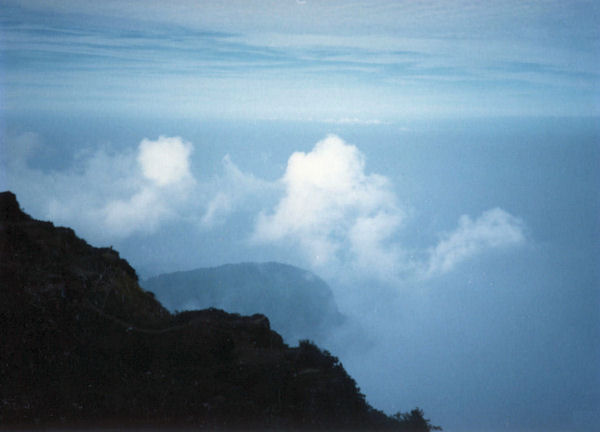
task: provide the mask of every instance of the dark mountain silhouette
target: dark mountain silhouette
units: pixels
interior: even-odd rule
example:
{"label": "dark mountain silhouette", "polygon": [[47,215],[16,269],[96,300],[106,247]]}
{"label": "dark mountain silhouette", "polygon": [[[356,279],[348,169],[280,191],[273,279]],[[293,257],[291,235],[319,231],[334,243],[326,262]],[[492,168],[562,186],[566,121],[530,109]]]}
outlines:
{"label": "dark mountain silhouette", "polygon": [[389,417],[369,406],[353,380],[335,357],[306,340],[297,347],[288,347],[271,328],[265,315],[242,316],[214,309],[171,314],[147,292],[139,287],[135,270],[112,249],[91,247],[70,229],[35,220],[21,211],[13,193],[3,192],[0,198],[0,427],[50,425],[68,426],[191,425],[198,428],[347,429],[428,430],[430,426],[419,409]]}
{"label": "dark mountain silhouette", "polygon": [[282,335],[287,343],[296,343],[300,340],[307,339],[319,342],[324,341],[328,333],[345,320],[336,307],[331,290],[325,282],[311,272],[289,265],[273,262],[267,263],[252,263],[230,264],[212,268],[201,268],[194,270],[163,274],[140,282],[143,288],[154,293],[159,301],[171,311],[181,311],[213,307],[242,314],[260,313],[269,317],[272,328]]}

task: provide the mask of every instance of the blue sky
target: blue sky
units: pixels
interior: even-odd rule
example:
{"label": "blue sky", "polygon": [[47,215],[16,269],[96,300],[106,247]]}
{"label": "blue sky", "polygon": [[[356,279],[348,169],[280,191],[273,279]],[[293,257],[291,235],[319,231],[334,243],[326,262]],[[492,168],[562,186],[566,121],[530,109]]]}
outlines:
{"label": "blue sky", "polygon": [[2,31],[3,108],[10,110],[72,110],[135,111],[162,116],[249,118],[295,120],[328,119],[332,120],[387,121],[406,116],[567,115],[598,115],[598,29],[599,9],[595,2],[506,1],[490,4],[468,1],[455,2],[451,7],[444,2],[296,2],[229,2],[226,7],[216,2],[145,2],[143,7],[136,1],[94,3],[75,1],[39,2],[3,2]]}
{"label": "blue sky", "polygon": [[23,208],[34,217],[69,226],[95,246],[113,245],[145,277],[158,273],[242,261],[281,261],[309,269],[327,280],[351,325],[319,343],[339,356],[375,408],[391,413],[420,405],[433,422],[450,431],[588,430],[600,420],[600,217],[600,7],[593,1],[456,1],[257,1],[202,2],[196,1],[5,1],[0,6],[0,189],[14,190]]}

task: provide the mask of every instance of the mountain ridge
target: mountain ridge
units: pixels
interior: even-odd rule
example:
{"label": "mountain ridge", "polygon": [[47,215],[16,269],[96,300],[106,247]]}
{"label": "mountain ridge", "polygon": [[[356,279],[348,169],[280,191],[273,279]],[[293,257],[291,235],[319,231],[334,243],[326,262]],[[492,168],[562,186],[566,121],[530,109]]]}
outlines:
{"label": "mountain ridge", "polygon": [[427,430],[431,428],[419,409],[411,411],[411,415],[390,417],[371,407],[337,358],[307,340],[291,348],[270,327],[269,319],[263,315],[243,316],[212,308],[171,314],[154,297],[139,286],[135,270],[111,248],[95,248],[76,236],[72,229],[56,227],[50,222],[37,221],[21,211],[14,194],[4,191],[0,196],[0,343],[0,424],[4,427],[43,427],[48,425],[90,427],[105,425],[130,426],[192,426],[198,429],[232,429]]}
{"label": "mountain ridge", "polygon": [[268,316],[274,329],[278,331],[288,343],[295,343],[299,340],[308,339],[323,342],[333,329],[345,322],[345,317],[339,312],[330,287],[320,278],[310,271],[287,264],[272,261],[262,263],[250,262],[234,263],[162,274],[147,279],[140,282],[145,289],[154,293],[159,301],[172,312],[176,311],[214,307],[242,314],[261,313]]}

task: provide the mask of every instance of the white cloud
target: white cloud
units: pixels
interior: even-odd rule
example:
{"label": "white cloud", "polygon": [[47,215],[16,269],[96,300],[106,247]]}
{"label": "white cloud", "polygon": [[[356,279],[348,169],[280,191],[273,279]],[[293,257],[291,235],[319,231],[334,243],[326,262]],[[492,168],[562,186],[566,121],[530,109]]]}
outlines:
{"label": "white cloud", "polygon": [[[254,239],[261,242],[293,242],[299,246],[312,265],[319,266],[342,260],[358,261],[363,264],[377,256],[390,260],[394,253],[383,246],[383,242],[398,228],[405,216],[396,204],[396,200],[385,177],[374,174],[367,175],[364,171],[364,156],[355,146],[347,144],[334,134],[317,143],[310,153],[297,152],[292,154],[288,161],[286,172],[280,181],[285,186],[285,194],[271,214],[260,213],[255,229]],[[377,227],[374,233],[368,233],[366,227]],[[361,265],[365,270],[368,265]]]}
{"label": "white cloud", "polygon": [[39,136],[27,133],[7,140],[7,186],[15,191],[23,202],[30,202],[36,206],[31,209],[35,216],[49,219],[57,223],[75,227],[83,235],[91,239],[104,239],[114,237],[125,237],[137,232],[153,232],[163,223],[181,216],[184,206],[190,207],[188,201],[196,181],[190,171],[189,160],[192,150],[192,145],[178,137],[160,137],[155,141],[143,139],[136,150],[128,149],[115,152],[103,147],[91,153],[83,152],[76,157],[72,167],[63,171],[45,171],[31,168],[27,163],[37,149],[41,148]]}
{"label": "white cloud", "polygon": [[[407,277],[428,278],[451,271],[460,263],[488,250],[517,245],[525,241],[524,224],[517,218],[498,208],[486,211],[475,220],[465,215],[460,218],[458,227],[455,231],[445,234],[437,245],[427,250],[413,250],[410,256],[398,239],[399,232],[405,222],[406,214],[398,204],[387,178],[376,174],[366,174],[364,156],[355,146],[346,143],[334,134],[319,142],[309,153],[296,152],[289,158],[285,175],[278,181],[284,186],[284,195],[270,213],[260,212],[252,239],[259,242],[292,245],[298,248],[312,266],[323,272],[342,270],[351,277],[374,277],[380,280],[397,281]],[[413,258],[424,252],[426,259]]]}
{"label": "white cloud", "polygon": [[191,177],[189,170],[189,157],[192,150],[192,145],[184,141],[179,137],[170,137],[160,136],[158,140],[154,141],[143,139],[139,146],[138,162],[145,177],[153,181],[159,186],[163,186],[182,181],[183,179]]}
{"label": "white cloud", "polygon": [[100,212],[104,225],[113,235],[126,236],[136,232],[152,232],[163,222],[177,217],[178,213],[176,209],[181,203],[185,202],[191,187],[195,181],[189,169],[189,160],[193,147],[191,143],[184,141],[179,137],[170,137],[160,136],[155,142],[144,138],[139,145],[136,161],[143,175],[143,179],[133,179],[138,185],[136,192],[124,199],[117,199],[109,201]]}
{"label": "white cloud", "polygon": [[424,275],[427,277],[448,272],[455,268],[458,264],[488,249],[508,247],[525,242],[523,222],[500,208],[494,208],[485,212],[475,220],[466,215],[460,216],[458,228],[452,232],[445,235],[437,245],[429,250],[429,258]]}
{"label": "white cloud", "polygon": [[152,232],[162,220],[166,219],[170,213],[161,200],[156,192],[150,188],[146,188],[126,200],[115,200],[108,203],[104,208],[102,212],[104,225],[115,235],[120,236],[125,236],[138,231]]}
{"label": "white cloud", "polygon": [[[7,141],[5,148],[6,182],[33,215],[76,228],[81,235],[93,241],[127,237],[135,233],[152,233],[167,223],[184,221],[209,230],[226,223],[239,224],[254,219],[250,244],[276,244],[302,256],[307,263],[326,277],[371,278],[388,282],[416,278],[426,279],[452,271],[461,263],[488,250],[517,245],[525,241],[524,223],[500,208],[488,210],[474,220],[465,215],[460,218],[458,228],[442,236],[438,244],[428,249],[409,249],[399,241],[399,234],[406,222],[406,212],[399,204],[388,179],[381,175],[365,172],[365,158],[358,148],[331,134],[318,142],[310,152],[295,152],[289,158],[284,175],[277,181],[266,181],[240,169],[227,154],[223,159],[223,174],[210,181],[198,184],[190,170],[191,144],[177,137],[160,137],[155,141],[143,139],[137,148],[116,152],[104,148],[76,157],[74,167],[61,172],[32,169],[27,160],[43,145],[35,134],[26,134]],[[235,222],[229,217],[238,211]]]}
{"label": "white cloud", "polygon": [[[99,212],[103,225],[114,236],[127,236],[136,232],[152,232],[157,229],[160,224],[178,216],[177,208],[185,202],[192,186],[195,182],[194,178],[190,172],[189,159],[193,149],[192,144],[183,140],[179,137],[166,137],[161,135],[155,142],[145,138],[139,143],[136,161],[142,174],[141,178],[134,174],[126,181],[134,184],[134,193],[123,198],[111,199]],[[136,166],[130,166],[131,172],[136,173]]]}

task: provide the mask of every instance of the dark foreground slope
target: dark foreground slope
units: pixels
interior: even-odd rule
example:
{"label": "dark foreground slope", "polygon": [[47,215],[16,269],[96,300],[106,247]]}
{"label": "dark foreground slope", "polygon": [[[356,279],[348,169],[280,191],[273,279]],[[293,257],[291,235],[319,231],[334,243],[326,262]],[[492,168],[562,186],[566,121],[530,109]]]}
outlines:
{"label": "dark foreground slope", "polygon": [[330,287],[320,278],[308,271],[289,265],[273,262],[267,263],[250,263],[228,264],[217,267],[163,274],[140,282],[145,289],[156,294],[156,298],[171,311],[214,307],[243,314],[262,313],[269,317],[272,327],[289,343],[296,343],[303,338],[321,342],[343,322],[344,318],[338,310]]}
{"label": "dark foreground slope", "polygon": [[112,249],[91,247],[71,230],[33,219],[21,212],[13,193],[0,193],[0,426],[45,424],[64,425],[187,425],[230,428],[291,428],[427,430],[428,426],[420,414],[392,419],[371,408],[336,358],[307,342],[290,349],[270,327],[268,319],[262,315],[244,317],[214,309],[171,314],[138,285],[135,271]]}

